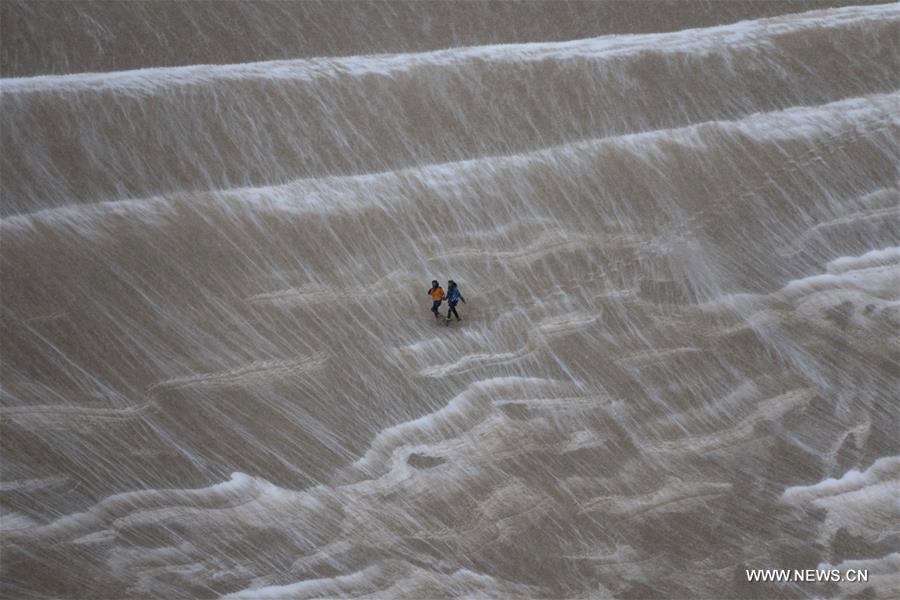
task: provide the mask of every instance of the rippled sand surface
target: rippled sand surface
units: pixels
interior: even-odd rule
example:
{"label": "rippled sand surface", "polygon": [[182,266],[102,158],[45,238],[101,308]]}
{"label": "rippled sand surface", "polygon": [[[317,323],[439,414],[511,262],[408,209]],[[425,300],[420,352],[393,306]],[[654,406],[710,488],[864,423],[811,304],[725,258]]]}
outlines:
{"label": "rippled sand surface", "polygon": [[[0,7],[0,528],[0,595],[11,598],[895,598],[900,596],[900,148],[900,3],[648,1],[644,2],[3,3]],[[749,583],[747,568],[868,570],[867,583]],[[458,281],[465,297],[459,324],[434,321],[426,292],[434,279]]]}

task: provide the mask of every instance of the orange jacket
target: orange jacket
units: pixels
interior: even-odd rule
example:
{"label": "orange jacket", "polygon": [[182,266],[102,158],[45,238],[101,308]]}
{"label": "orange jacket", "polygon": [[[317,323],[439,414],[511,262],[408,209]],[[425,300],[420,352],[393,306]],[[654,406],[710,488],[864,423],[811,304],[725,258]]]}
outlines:
{"label": "orange jacket", "polygon": [[444,296],[444,290],[440,286],[433,288],[430,292],[431,297],[433,301],[439,301],[443,300]]}

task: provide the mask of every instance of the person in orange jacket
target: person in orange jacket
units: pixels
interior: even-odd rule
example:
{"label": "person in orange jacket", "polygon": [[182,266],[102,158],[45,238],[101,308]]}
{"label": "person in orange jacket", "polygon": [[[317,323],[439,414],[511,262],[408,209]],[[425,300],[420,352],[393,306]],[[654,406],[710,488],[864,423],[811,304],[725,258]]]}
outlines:
{"label": "person in orange jacket", "polygon": [[436,319],[441,317],[439,310],[439,308],[444,298],[444,291],[440,286],[437,280],[433,280],[431,289],[428,292],[433,302],[431,310],[433,312]]}

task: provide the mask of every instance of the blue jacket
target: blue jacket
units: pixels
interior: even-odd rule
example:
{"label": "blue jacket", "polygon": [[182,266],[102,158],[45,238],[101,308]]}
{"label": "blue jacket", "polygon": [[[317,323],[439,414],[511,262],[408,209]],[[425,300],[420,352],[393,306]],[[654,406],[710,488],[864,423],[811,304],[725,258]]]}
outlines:
{"label": "blue jacket", "polygon": [[447,294],[447,298],[448,302],[454,303],[460,300],[465,301],[460,292],[458,287],[452,287],[454,288],[449,288]]}

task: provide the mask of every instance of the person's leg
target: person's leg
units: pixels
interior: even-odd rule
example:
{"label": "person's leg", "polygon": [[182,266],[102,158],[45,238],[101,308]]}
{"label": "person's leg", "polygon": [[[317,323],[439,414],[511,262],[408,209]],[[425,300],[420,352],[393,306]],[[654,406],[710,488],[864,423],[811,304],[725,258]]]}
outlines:
{"label": "person's leg", "polygon": [[454,302],[450,302],[449,305],[447,317],[448,321],[449,320],[451,316],[451,314],[456,316],[457,320],[459,320],[459,317],[457,312],[456,311],[456,303]]}
{"label": "person's leg", "polygon": [[432,311],[434,314],[435,318],[439,318],[440,316],[439,308],[441,304],[441,301],[433,301]]}

